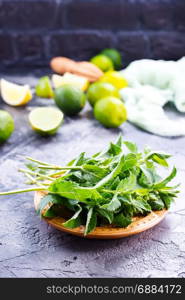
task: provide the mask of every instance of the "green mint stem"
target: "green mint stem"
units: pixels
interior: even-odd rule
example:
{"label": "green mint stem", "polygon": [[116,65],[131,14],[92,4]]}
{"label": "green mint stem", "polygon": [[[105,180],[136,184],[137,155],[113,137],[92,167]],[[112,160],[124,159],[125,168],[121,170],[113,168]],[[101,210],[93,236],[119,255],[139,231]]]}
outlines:
{"label": "green mint stem", "polygon": [[16,190],[4,192],[0,192],[0,196],[7,195],[16,194],[28,192],[34,191],[38,191],[47,190],[46,188],[42,187],[36,187],[34,188],[24,189],[20,190]]}
{"label": "green mint stem", "polygon": [[65,174],[64,170],[61,170],[61,171],[53,173],[50,174],[51,177],[54,177],[60,175]]}
{"label": "green mint stem", "polygon": [[25,174],[31,174],[29,175],[39,176],[37,177],[41,178],[49,180],[52,180],[49,176],[45,175],[35,172],[33,172],[29,170],[19,169],[19,171]]}
{"label": "green mint stem", "polygon": [[57,166],[38,166],[38,168],[45,169],[61,170],[82,170],[82,167],[78,166],[67,166],[63,167]]}
{"label": "green mint stem", "polygon": [[26,157],[26,159],[39,164],[41,165],[52,166],[52,165],[42,161],[34,159],[30,157]]}

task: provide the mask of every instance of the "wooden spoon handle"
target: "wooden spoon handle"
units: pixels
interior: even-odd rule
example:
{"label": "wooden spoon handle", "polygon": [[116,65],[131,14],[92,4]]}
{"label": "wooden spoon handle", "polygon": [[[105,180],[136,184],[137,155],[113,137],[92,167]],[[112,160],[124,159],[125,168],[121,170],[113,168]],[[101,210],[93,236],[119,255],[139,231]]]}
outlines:
{"label": "wooden spoon handle", "polygon": [[71,68],[70,71],[70,72],[80,76],[85,77],[91,82],[93,82],[99,79],[99,78],[100,77],[95,74],[91,72],[88,71],[90,70],[87,70],[83,67],[76,65],[76,66]]}
{"label": "wooden spoon handle", "polygon": [[64,74],[65,72],[69,72],[77,75],[85,77],[91,82],[97,81],[103,74],[103,72],[97,67],[91,63],[87,62],[76,62],[72,60],[65,57],[56,57],[51,60],[50,65],[53,71],[60,74]]}
{"label": "wooden spoon handle", "polygon": [[70,72],[70,69],[74,67],[75,64],[76,66],[76,63],[72,60],[65,57],[56,57],[51,60],[50,65],[53,71],[57,72],[55,73],[64,74],[66,72]]}
{"label": "wooden spoon handle", "polygon": [[95,75],[100,77],[104,74],[103,73],[98,67],[91,63],[89,62],[84,61],[80,62],[77,62],[78,66],[84,67],[86,69],[90,72],[94,74],[97,74]]}

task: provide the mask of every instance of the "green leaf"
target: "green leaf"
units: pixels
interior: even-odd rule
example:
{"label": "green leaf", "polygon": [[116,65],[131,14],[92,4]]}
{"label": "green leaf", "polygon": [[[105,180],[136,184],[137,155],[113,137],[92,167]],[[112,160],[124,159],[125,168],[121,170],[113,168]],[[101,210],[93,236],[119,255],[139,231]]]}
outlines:
{"label": "green leaf", "polygon": [[111,143],[110,146],[109,151],[108,149],[108,154],[111,155],[115,156],[121,153],[122,152],[122,148],[119,146],[115,144]]}
{"label": "green leaf", "polygon": [[136,212],[137,213],[139,213],[144,214],[142,213],[150,212],[151,211],[151,207],[147,201],[141,198],[139,199],[132,199],[132,205],[133,205]]}
{"label": "green leaf", "polygon": [[110,202],[105,204],[100,207],[109,211],[116,211],[121,205],[121,204],[117,196],[118,196],[118,194],[124,191],[125,192],[129,189],[127,188],[131,188],[132,183],[133,185],[133,181],[135,178],[134,174],[133,176],[131,175],[130,177],[123,180],[119,182],[119,183],[115,191],[115,193],[111,201]]}
{"label": "green leaf", "polygon": [[159,189],[165,187],[169,181],[170,182],[176,175],[177,171],[175,167],[174,167],[172,171],[169,176],[168,176],[163,180],[155,184],[154,184],[153,188],[154,186],[154,189]]}
{"label": "green leaf", "polygon": [[82,164],[86,162],[85,153],[86,152],[83,152],[81,153],[80,154],[75,160],[73,164],[75,166],[79,166],[84,165]]}
{"label": "green leaf", "polygon": [[97,221],[97,215],[93,208],[91,207],[88,212],[87,217],[86,225],[85,227],[85,231],[84,235],[86,235],[93,231],[96,227]]}
{"label": "green leaf", "polygon": [[124,163],[121,171],[123,172],[132,168],[137,165],[137,158],[136,154],[130,153],[126,155],[124,161]]}
{"label": "green leaf", "polygon": [[124,213],[121,213],[119,214],[114,217],[113,224],[119,227],[126,227],[130,224],[132,223],[132,219],[128,216],[127,217],[122,214]]}
{"label": "green leaf", "polygon": [[76,183],[75,182],[62,180],[61,178],[57,178],[50,186],[49,189],[50,192],[67,198],[76,200],[80,202],[88,203],[87,199],[91,199],[92,201],[95,200],[101,199],[101,196],[96,189],[97,188],[90,187],[84,188],[86,187],[81,187]]}
{"label": "green leaf", "polygon": [[146,159],[152,159],[152,160],[160,165],[167,167],[168,167],[168,162],[165,160],[167,159],[172,156],[163,152],[159,152],[153,151],[154,152],[149,152],[151,153],[147,154]]}
{"label": "green leaf", "polygon": [[122,179],[117,187],[116,191],[119,193],[128,193],[130,191],[134,190],[134,189],[136,186],[136,178],[135,174],[131,173],[129,176],[124,179]]}
{"label": "green leaf", "polygon": [[151,207],[152,210],[158,210],[156,211],[164,209],[164,205],[165,206],[162,200],[162,199],[156,197],[155,199],[150,199],[148,202]]}
{"label": "green leaf", "polygon": [[101,153],[101,151],[98,152],[91,156],[94,158],[98,157]]}
{"label": "green leaf", "polygon": [[123,143],[123,139],[121,133],[118,137],[118,138],[115,144],[121,148]]}
{"label": "green leaf", "polygon": [[119,176],[115,177],[117,178],[113,178],[113,180],[108,183],[110,184],[106,185],[109,189],[113,190],[117,190],[116,189],[120,182]]}
{"label": "green leaf", "polygon": [[125,163],[125,157],[126,156],[122,155],[119,160],[118,164],[117,165],[113,170],[111,173],[106,176],[96,184],[95,188],[98,189],[102,187],[110,181],[114,179],[121,171]]}
{"label": "green leaf", "polygon": [[171,157],[171,155],[162,151],[149,151],[147,154],[146,158],[148,159],[152,158],[153,155],[156,155],[160,157],[161,158],[167,159]]}
{"label": "green leaf", "polygon": [[140,185],[145,187],[149,187],[153,185],[155,178],[154,180],[154,175],[151,169],[148,168],[144,165],[142,165],[141,164],[140,169],[142,172],[139,179],[139,183]]}
{"label": "green leaf", "polygon": [[62,225],[67,228],[75,228],[81,225],[81,221],[80,214],[82,210],[82,209],[78,204],[78,209],[74,215],[73,216],[73,217],[68,220],[64,223]]}
{"label": "green leaf", "polygon": [[161,195],[161,197],[163,201],[166,208],[167,209],[169,209],[171,205],[171,204],[174,200],[174,197],[173,197],[169,195]]}
{"label": "green leaf", "polygon": [[105,210],[100,208],[101,209],[97,209],[98,214],[102,216],[106,219],[107,219],[110,224],[112,224],[114,216],[113,212]]}
{"label": "green leaf", "polygon": [[97,176],[101,179],[103,177],[108,173],[108,169],[106,168],[101,167],[99,166],[87,164],[84,164],[82,168],[83,168],[84,171],[88,171],[95,174]]}
{"label": "green leaf", "polygon": [[101,206],[101,209],[105,209],[105,210],[114,212],[116,210],[121,206],[121,204],[117,197],[117,194],[115,194],[110,202]]}
{"label": "green leaf", "polygon": [[59,205],[63,204],[63,200],[60,196],[56,195],[49,194],[43,197],[42,198],[37,209],[37,213],[41,215],[43,214],[43,212],[43,210],[45,214],[46,212],[46,211],[50,209],[50,207],[54,204],[61,204]]}
{"label": "green leaf", "polygon": [[127,141],[124,142],[124,143],[129,150],[134,153],[137,153],[138,151],[137,145],[134,143]]}
{"label": "green leaf", "polygon": [[30,163],[26,163],[25,166],[32,171],[36,171],[38,167],[39,166],[35,163],[28,162]]}
{"label": "green leaf", "polygon": [[53,206],[51,207],[45,212],[43,212],[42,216],[48,218],[52,218],[57,216],[56,212],[53,210]]}

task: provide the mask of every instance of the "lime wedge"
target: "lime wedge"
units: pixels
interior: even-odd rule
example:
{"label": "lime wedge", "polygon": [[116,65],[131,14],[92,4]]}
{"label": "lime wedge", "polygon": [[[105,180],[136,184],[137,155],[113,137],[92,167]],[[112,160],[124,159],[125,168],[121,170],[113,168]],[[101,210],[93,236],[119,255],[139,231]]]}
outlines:
{"label": "lime wedge", "polygon": [[32,110],[29,115],[29,121],[32,128],[34,130],[40,134],[43,135],[51,135],[55,134],[62,123],[63,119],[63,114],[59,109],[52,107],[39,107]]}
{"label": "lime wedge", "polygon": [[53,96],[53,92],[49,77],[47,76],[43,76],[45,77],[41,77],[38,82],[36,86],[35,91],[37,96],[43,98],[41,97],[46,98],[52,98]]}
{"label": "lime wedge", "polygon": [[66,72],[63,76],[55,74],[52,75],[52,82],[54,87],[57,88],[66,85],[66,84],[78,87],[80,89],[83,91],[85,91],[88,87],[89,83],[87,79],[81,76],[76,75]]}
{"label": "lime wedge", "polygon": [[24,105],[30,101],[31,101],[32,97],[32,94],[29,85],[19,85],[8,81],[4,79],[1,79],[0,84],[1,92],[1,96],[5,103],[12,106],[19,106]]}

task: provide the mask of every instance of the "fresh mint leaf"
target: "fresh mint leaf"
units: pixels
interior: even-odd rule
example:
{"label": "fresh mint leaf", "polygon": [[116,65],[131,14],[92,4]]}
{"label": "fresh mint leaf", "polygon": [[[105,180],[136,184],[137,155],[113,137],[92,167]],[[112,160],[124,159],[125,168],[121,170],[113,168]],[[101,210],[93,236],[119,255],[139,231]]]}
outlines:
{"label": "fresh mint leaf", "polygon": [[105,168],[98,166],[94,165],[84,164],[83,166],[83,170],[86,171],[90,172],[94,174],[100,178],[100,179],[106,175],[107,175],[108,171],[107,168]]}
{"label": "fresh mint leaf", "polygon": [[69,181],[65,181],[58,178],[50,185],[49,190],[51,193],[59,195],[67,198],[76,200],[80,202],[83,202],[88,203],[87,199],[91,199],[93,203],[95,199],[96,200],[101,199],[101,195],[99,193],[96,189],[92,187],[88,188],[81,187],[76,183]]}
{"label": "fresh mint leaf", "polygon": [[106,219],[107,219],[110,224],[112,224],[114,216],[114,213],[112,211],[108,211],[104,209],[98,208],[100,209],[97,209],[98,214],[100,215]]}
{"label": "fresh mint leaf", "polygon": [[148,202],[151,207],[152,210],[156,210],[156,211],[164,209],[165,206],[163,200],[158,197],[157,199],[157,196],[154,200],[154,198],[149,200]]}
{"label": "fresh mint leaf", "polygon": [[130,224],[132,223],[132,218],[131,220],[130,216],[127,216],[127,217],[122,214],[124,213],[121,213],[119,214],[114,217],[113,224],[119,227],[126,227]]}
{"label": "fresh mint leaf", "polygon": [[41,215],[42,215],[44,211],[45,214],[47,210],[49,210],[50,207],[54,204],[59,204],[59,205],[63,204],[63,200],[60,196],[56,195],[49,194],[42,197],[42,198],[37,209],[37,213]]}
{"label": "fresh mint leaf", "polygon": [[129,150],[134,153],[137,153],[138,151],[137,145],[134,143],[127,141],[124,142],[125,145],[128,149]]}
{"label": "fresh mint leaf", "polygon": [[153,151],[155,152],[150,152],[146,157],[147,160],[151,159],[152,160],[158,164],[164,166],[164,167],[168,167],[168,163],[166,159],[168,159],[171,155],[161,152],[159,152]]}
{"label": "fresh mint leaf", "polygon": [[109,151],[108,149],[108,154],[114,156],[115,156],[121,153],[122,151],[121,147],[115,144],[111,143],[110,146]]}
{"label": "fresh mint leaf", "polygon": [[82,210],[82,209],[78,204],[78,209],[74,215],[72,215],[74,216],[62,224],[64,227],[69,228],[75,228],[79,226],[80,226],[82,221],[81,222],[80,214]]}
{"label": "fresh mint leaf", "polygon": [[86,235],[93,231],[96,227],[97,221],[97,215],[93,208],[91,207],[88,212],[87,217],[86,225],[85,227],[85,231],[84,235]]}
{"label": "fresh mint leaf", "polygon": [[115,194],[110,202],[101,206],[101,208],[106,210],[109,211],[113,211],[113,212],[118,209],[121,205],[121,204],[117,197],[117,194]]}
{"label": "fresh mint leaf", "polygon": [[151,187],[153,184],[155,179],[154,175],[152,171],[153,170],[148,168],[144,165],[142,165],[140,166],[141,174],[138,180],[138,181],[141,186],[147,187]]}
{"label": "fresh mint leaf", "polygon": [[132,153],[127,154],[124,158],[124,163],[122,168],[122,172],[126,171],[132,168],[137,165],[137,155]]}
{"label": "fresh mint leaf", "polygon": [[98,189],[102,187],[110,181],[114,179],[121,171],[125,163],[125,157],[126,156],[122,155],[119,160],[118,164],[117,165],[112,171],[111,173],[106,176],[96,184],[95,188]]}
{"label": "fresh mint leaf", "polygon": [[167,195],[162,194],[161,197],[163,201],[166,208],[167,209],[169,209],[171,204],[174,200],[174,197],[166,194]]}
{"label": "fresh mint leaf", "polygon": [[140,213],[142,214],[148,212],[152,211],[151,210],[151,207],[147,201],[141,198],[140,199],[138,198],[136,199],[132,199],[132,204],[136,212],[136,213]]}
{"label": "fresh mint leaf", "polygon": [[134,190],[136,186],[136,178],[135,174],[131,173],[130,174],[130,175],[124,179],[122,179],[117,187],[116,191],[121,194],[122,193],[128,193],[130,191]]}
{"label": "fresh mint leaf", "polygon": [[172,171],[169,176],[168,176],[163,180],[155,184],[154,185],[154,189],[159,189],[165,187],[176,175],[177,171],[175,167],[174,167]]}

